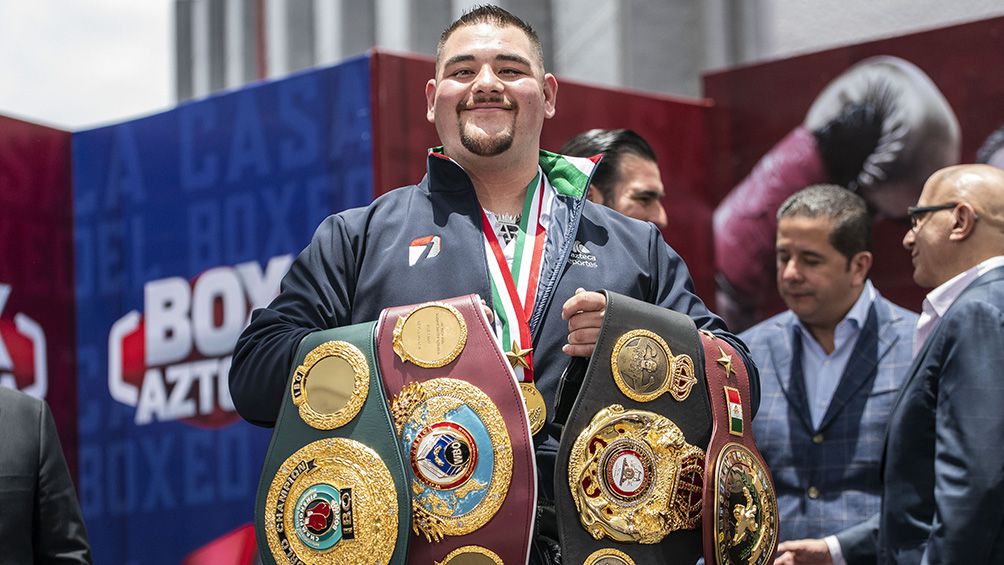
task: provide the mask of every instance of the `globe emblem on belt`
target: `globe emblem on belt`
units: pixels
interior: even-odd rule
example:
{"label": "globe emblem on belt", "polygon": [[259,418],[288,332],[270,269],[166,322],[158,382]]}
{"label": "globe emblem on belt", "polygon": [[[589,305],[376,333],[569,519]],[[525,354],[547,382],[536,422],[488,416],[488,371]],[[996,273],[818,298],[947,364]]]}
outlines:
{"label": "globe emblem on belt", "polygon": [[330,485],[322,483],[306,489],[297,500],[295,507],[294,522],[294,529],[297,536],[305,545],[315,550],[324,551],[333,548],[342,538],[342,526],[340,518],[340,492]]}
{"label": "globe emblem on belt", "polygon": [[411,455],[411,463],[416,477],[423,483],[438,490],[447,490],[457,488],[466,482],[474,472],[477,462],[477,446],[470,432],[461,425],[454,422],[440,421],[426,427],[417,435],[412,444]]}

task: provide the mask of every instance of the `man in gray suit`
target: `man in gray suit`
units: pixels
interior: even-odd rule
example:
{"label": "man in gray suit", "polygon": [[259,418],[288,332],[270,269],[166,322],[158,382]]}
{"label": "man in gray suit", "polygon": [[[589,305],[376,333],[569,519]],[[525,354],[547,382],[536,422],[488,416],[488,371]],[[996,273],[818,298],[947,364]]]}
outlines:
{"label": "man in gray suit", "polygon": [[883,298],[867,277],[872,264],[870,219],[864,199],[837,185],[816,185],[800,191],[788,198],[779,209],[776,239],[777,289],[789,309],[741,333],[761,373],[761,407],[753,425],[757,444],[773,476],[777,493],[781,540],[823,536],[862,522],[880,509],[879,461],[889,414],[912,357],[912,336],[917,316]]}
{"label": "man in gray suit", "polygon": [[[1004,171],[985,165],[962,165],[939,170],[927,181],[916,207],[909,208],[911,227],[902,241],[913,257],[914,279],[921,287],[934,288],[925,298],[915,340],[916,355],[906,383],[892,413],[884,451],[882,508],[872,519],[841,533],[840,542],[847,561],[906,564],[935,563],[976,565],[1004,563],[1004,383],[1000,376],[1004,360]],[[782,545],[784,563],[829,563],[831,556],[822,540],[802,540]]]}
{"label": "man in gray suit", "polygon": [[45,402],[14,390],[0,387],[0,496],[0,564],[71,564],[91,562],[90,549],[79,506],[59,441],[52,416]]}

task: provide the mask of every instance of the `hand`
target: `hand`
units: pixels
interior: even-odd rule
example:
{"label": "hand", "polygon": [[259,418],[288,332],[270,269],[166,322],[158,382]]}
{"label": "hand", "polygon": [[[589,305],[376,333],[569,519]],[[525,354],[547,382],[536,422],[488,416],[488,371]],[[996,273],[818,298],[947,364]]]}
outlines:
{"label": "hand", "polygon": [[483,297],[480,301],[481,307],[487,319],[490,324],[494,324],[494,313],[491,307],[489,307]]}
{"label": "hand", "polygon": [[803,539],[783,542],[779,544],[774,565],[832,565],[832,560],[828,546],[823,539]]}
{"label": "hand", "polygon": [[582,288],[578,288],[573,296],[564,303],[562,310],[562,319],[568,320],[568,343],[562,347],[562,351],[567,355],[575,357],[590,357],[595,347],[605,312],[606,299],[604,294],[597,292],[587,292]]}

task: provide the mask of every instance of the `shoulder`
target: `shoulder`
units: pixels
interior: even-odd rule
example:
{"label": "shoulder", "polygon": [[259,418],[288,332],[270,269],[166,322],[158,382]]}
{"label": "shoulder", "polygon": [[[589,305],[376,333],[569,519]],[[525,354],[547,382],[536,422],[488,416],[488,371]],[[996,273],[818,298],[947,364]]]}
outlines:
{"label": "shoulder", "polygon": [[911,336],[915,328],[918,317],[917,313],[900,306],[887,299],[878,293],[875,299],[875,303],[879,324],[887,321],[895,326],[899,332],[908,332]]}
{"label": "shoulder", "polygon": [[317,228],[315,237],[323,237],[339,231],[343,231],[350,234],[363,232],[371,224],[385,225],[402,221],[407,218],[416,202],[428,202],[428,192],[417,185],[412,185],[394,189],[378,197],[367,206],[348,209],[328,216]]}
{"label": "shoulder", "polygon": [[789,329],[795,319],[794,315],[789,309],[760,322],[739,334],[739,337],[752,349],[753,343],[775,342],[781,339],[786,339],[789,333]]}
{"label": "shoulder", "polygon": [[16,415],[22,418],[30,415],[36,418],[43,408],[43,401],[22,392],[6,388],[7,387],[0,387],[0,417],[7,415]]}

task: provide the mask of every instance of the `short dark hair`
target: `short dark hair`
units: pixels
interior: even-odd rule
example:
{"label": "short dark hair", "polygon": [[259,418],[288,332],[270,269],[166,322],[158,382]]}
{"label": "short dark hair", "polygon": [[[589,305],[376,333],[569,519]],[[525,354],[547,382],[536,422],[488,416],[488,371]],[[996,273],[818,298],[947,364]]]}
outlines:
{"label": "short dark hair", "polygon": [[976,163],[984,164],[988,164],[992,156],[999,150],[1004,149],[1004,124],[988,136],[981,147],[978,150],[976,154]]}
{"label": "short dark hair", "polygon": [[532,45],[539,64],[543,67],[543,52],[540,40],[536,32],[528,23],[504,9],[494,5],[479,5],[466,12],[443,31],[437,44],[436,53],[436,68],[439,69],[443,47],[453,32],[462,27],[486,23],[494,25],[500,28],[510,26],[518,28],[526,34]]}
{"label": "short dark hair", "polygon": [[841,186],[829,184],[812,185],[789,197],[779,208],[777,214],[777,220],[794,217],[829,218],[833,224],[829,237],[830,244],[838,251],[847,258],[849,267],[851,258],[858,253],[872,250],[871,231],[872,221],[863,198]]}
{"label": "short dark hair", "polygon": [[619,165],[624,154],[631,154],[656,163],[656,156],[650,145],[637,133],[629,129],[591,129],[572,138],[563,145],[559,152],[566,155],[584,157],[588,157],[601,153],[605,156],[592,176],[592,183],[600,192],[605,204],[613,200],[615,187],[619,180]]}

